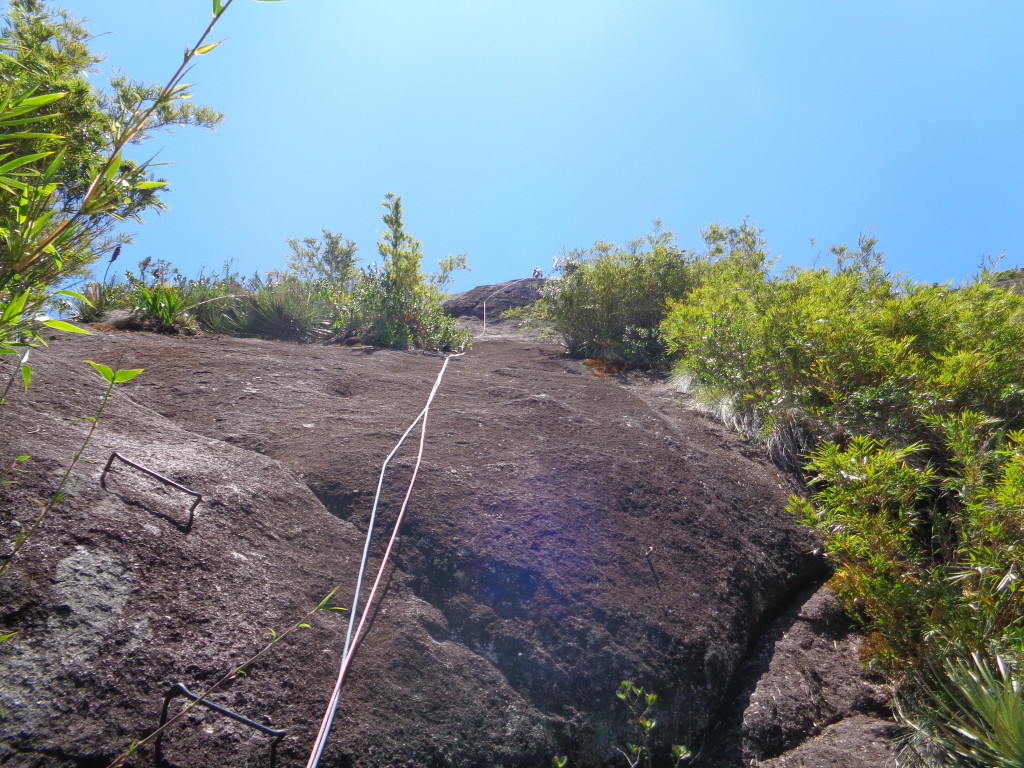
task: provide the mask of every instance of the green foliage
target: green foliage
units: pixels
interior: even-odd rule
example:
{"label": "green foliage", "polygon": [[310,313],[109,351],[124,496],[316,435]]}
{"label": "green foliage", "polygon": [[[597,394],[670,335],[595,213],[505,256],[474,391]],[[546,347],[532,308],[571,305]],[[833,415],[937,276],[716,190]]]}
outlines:
{"label": "green foliage", "polygon": [[942,654],[950,646],[977,648],[998,639],[1020,644],[1022,605],[1016,591],[1020,564],[1015,543],[1019,536],[1020,444],[1014,429],[1024,413],[1024,357],[1024,298],[981,281],[959,288],[915,284],[886,272],[873,240],[863,239],[857,252],[835,247],[836,269],[793,270],[775,277],[760,264],[727,259],[710,262],[701,285],[674,306],[662,328],[684,374],[705,402],[715,401],[747,435],[775,443],[777,458],[810,474],[812,499],[792,501],[792,509],[823,534],[838,571],[831,585],[850,610],[873,632],[870,654],[891,672]]}
{"label": "green foliage", "polygon": [[167,283],[160,283],[152,286],[138,285],[136,289],[136,304],[135,311],[145,321],[153,323],[157,332],[173,333],[177,326],[187,321],[187,310],[185,298],[174,285]]}
{"label": "green foliage", "polygon": [[[916,683],[913,713],[907,715],[921,740],[934,740],[922,765],[1020,765],[1020,736],[1013,711],[992,716],[992,701],[1007,701],[1008,666],[983,668],[980,661],[943,667],[945,659],[996,648],[1017,659],[1024,657],[1024,593],[1021,589],[1024,482],[1024,361],[1024,296],[994,285],[990,272],[961,287],[917,284],[888,272],[872,238],[863,238],[857,250],[835,247],[836,269],[792,270],[777,276],[755,261],[709,258],[700,286],[672,306],[662,329],[681,375],[704,403],[714,406],[750,437],[766,441],[778,462],[808,474],[811,498],[791,500],[791,509],[822,534],[837,570],[830,584],[851,614],[867,628],[866,657],[897,680],[909,673]],[[1006,727],[997,748],[983,745],[989,734]]]}
{"label": "green foliage", "polygon": [[[629,681],[623,681],[616,692],[617,698],[625,704],[629,712],[629,719],[639,738],[637,744],[626,742],[625,749],[619,749],[630,768],[637,768],[642,764],[647,768],[652,768],[653,754],[651,745],[653,733],[657,723],[653,716],[654,710],[658,700],[658,696]],[[670,748],[673,764],[676,768],[692,757],[692,753],[683,745],[675,745]]]}
{"label": "green foliage", "polygon": [[587,251],[576,250],[564,255],[555,265],[560,278],[549,280],[541,290],[542,297],[526,314],[534,320],[548,324],[559,333],[569,354],[604,360],[624,361],[641,365],[657,365],[665,362],[665,345],[659,330],[667,300],[685,295],[695,285],[694,254],[677,248],[675,234],[660,230],[660,222],[655,222],[655,231],[646,238],[631,241],[623,249],[599,242]]}
{"label": "green foliage", "polygon": [[422,255],[421,244],[405,232],[400,198],[388,192],[383,205],[387,212],[381,217],[386,227],[378,244],[378,252],[383,260],[381,265],[371,264],[356,277],[350,291],[338,300],[337,332],[344,337],[357,337],[364,343],[399,348],[415,347],[445,350],[463,349],[469,340],[468,334],[457,329],[454,319],[445,314],[440,303],[453,270],[465,267],[465,256],[448,257],[439,263],[440,271],[434,275],[424,275],[420,270]]}
{"label": "green foliage", "polygon": [[790,465],[818,439],[844,440],[849,434],[862,433],[907,444],[920,440],[941,453],[926,419],[972,409],[1011,421],[1024,411],[1024,359],[1015,352],[1024,342],[1024,297],[981,283],[959,288],[915,284],[884,271],[873,240],[865,239],[856,253],[836,247],[837,270],[791,270],[781,277],[740,265],[714,265],[699,288],[674,306],[662,328],[681,371],[704,401],[714,403],[750,436],[764,440],[781,434],[795,422],[812,437],[790,447]]}
{"label": "green foliage", "polygon": [[221,314],[221,327],[234,334],[306,342],[328,337],[334,310],[329,297],[316,283],[308,283],[288,275],[279,275],[265,279],[257,275],[245,283],[245,293],[229,304]]}
{"label": "green foliage", "polygon": [[355,276],[356,253],[358,248],[354,241],[344,240],[343,235],[323,228],[321,237],[308,237],[301,240],[294,238],[287,241],[290,251],[287,261],[288,268],[306,282],[320,281],[337,286],[342,291],[346,291]]}
{"label": "green foliage", "polygon": [[228,333],[232,331],[231,322],[235,315],[234,309],[237,305],[237,301],[247,294],[246,281],[240,274],[232,270],[230,264],[226,263],[219,274],[211,275],[200,274],[196,279],[186,278],[176,271],[174,273],[174,282],[177,289],[184,299],[190,320],[200,329],[216,333]]}
{"label": "green foliage", "polygon": [[811,501],[794,497],[789,508],[824,534],[829,543],[829,554],[838,567],[830,585],[839,599],[885,642],[876,642],[872,649],[880,662],[894,665],[916,657],[926,636],[933,604],[922,597],[929,592],[934,568],[928,553],[930,519],[920,511],[920,504],[936,484],[933,468],[915,469],[906,462],[921,446],[898,449],[869,437],[855,436],[845,451],[833,443],[824,443],[806,467],[816,474],[811,485],[818,488]]}
{"label": "green foliage", "polygon": [[71,309],[71,315],[74,320],[86,323],[97,322],[108,312],[118,309],[131,309],[133,305],[133,298],[128,285],[124,283],[91,281],[85,284],[80,291],[82,298],[74,300]]}
{"label": "green foliage", "polygon": [[206,331],[308,342],[341,337],[395,348],[464,349],[469,335],[457,328],[454,319],[444,313],[440,302],[455,270],[467,268],[465,256],[450,256],[440,261],[437,274],[420,273],[421,245],[405,232],[400,198],[388,194],[384,219],[388,228],[377,247],[384,264],[356,268],[356,244],[324,229],[321,237],[289,240],[289,270],[245,279],[226,265],[221,275],[188,279],[166,262],[143,259],[136,273],[127,270],[123,283],[116,280],[88,284],[75,304],[77,318],[92,321],[112,307],[133,306],[138,317],[156,330],[168,332],[193,324]]}
{"label": "green foliage", "polygon": [[[18,345],[38,343],[39,312],[53,297],[55,285],[77,275],[112,243],[112,231],[126,218],[138,219],[144,210],[160,208],[159,193],[165,182],[152,177],[149,164],[133,161],[124,151],[158,130],[174,124],[214,126],[221,116],[203,107],[194,106],[183,78],[223,10],[232,2],[225,2],[195,48],[187,50],[182,63],[164,86],[137,84],[119,75],[104,92],[86,78],[101,58],[88,51],[89,35],[78,21],[63,11],[50,12],[41,0],[11,0],[3,22],[0,56],[0,335],[0,351],[11,351]],[[87,301],[80,293],[71,297]]]}
{"label": "green foliage", "polygon": [[998,653],[992,659],[976,652],[968,659],[951,659],[930,668],[905,687],[898,699],[900,718],[910,731],[900,758],[901,763],[917,768],[1018,768],[1024,764],[1024,681],[1019,662]]}

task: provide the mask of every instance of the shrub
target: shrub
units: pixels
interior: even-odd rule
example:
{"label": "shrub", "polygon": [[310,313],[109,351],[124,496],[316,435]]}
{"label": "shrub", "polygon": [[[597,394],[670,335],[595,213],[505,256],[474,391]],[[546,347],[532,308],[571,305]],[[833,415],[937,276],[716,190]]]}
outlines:
{"label": "shrub", "polygon": [[954,414],[970,407],[1015,425],[1024,411],[1024,360],[1016,352],[1024,342],[1024,297],[980,283],[960,288],[915,284],[885,271],[873,240],[865,239],[856,255],[837,247],[837,270],[792,270],[779,278],[742,264],[712,264],[700,286],[683,301],[675,302],[662,328],[681,374],[705,402],[717,403],[748,436],[768,441],[796,423],[810,436],[791,448],[788,465],[799,465],[799,454],[824,437],[842,442],[851,433],[869,434],[905,445],[922,440],[931,450],[942,451],[926,418]]}
{"label": "shrub", "polygon": [[98,322],[108,312],[118,309],[131,309],[133,305],[132,296],[129,286],[122,282],[93,282],[85,283],[80,292],[83,299],[75,298],[71,300],[70,314],[72,319],[84,323]]}
{"label": "shrub", "polygon": [[836,269],[791,270],[775,276],[756,260],[709,258],[702,265],[700,285],[672,305],[662,329],[679,371],[704,404],[715,407],[751,438],[766,441],[775,460],[807,475],[811,497],[792,500],[791,509],[822,534],[836,569],[831,585],[852,615],[868,629],[867,655],[894,677],[935,663],[953,651],[963,654],[995,645],[1024,657],[1024,601],[1019,586],[1024,563],[1019,554],[1024,504],[1024,448],[1020,429],[1024,415],[1024,297],[980,279],[960,287],[917,284],[887,271],[872,239],[864,238],[856,251],[835,247]]}
{"label": "shrub", "polygon": [[660,231],[660,223],[656,221],[654,232],[646,238],[632,241],[622,249],[600,242],[587,251],[578,250],[565,254],[555,263],[559,278],[549,280],[541,290],[541,298],[524,314],[533,320],[549,324],[561,337],[567,352],[572,355],[598,359],[624,361],[641,365],[657,365],[665,362],[665,344],[659,329],[668,299],[682,296],[693,287],[694,253],[678,249],[674,233]]}
{"label": "shrub", "polygon": [[229,333],[231,329],[230,320],[236,313],[232,310],[247,293],[243,276],[231,269],[230,263],[226,263],[219,275],[205,275],[201,273],[196,279],[187,279],[179,275],[176,276],[176,285],[184,298],[191,318],[200,329],[215,333]]}
{"label": "shrub", "polygon": [[187,308],[185,299],[174,285],[167,283],[159,283],[153,286],[137,285],[135,314],[146,323],[151,323],[157,332],[172,333],[179,327],[188,322]]}

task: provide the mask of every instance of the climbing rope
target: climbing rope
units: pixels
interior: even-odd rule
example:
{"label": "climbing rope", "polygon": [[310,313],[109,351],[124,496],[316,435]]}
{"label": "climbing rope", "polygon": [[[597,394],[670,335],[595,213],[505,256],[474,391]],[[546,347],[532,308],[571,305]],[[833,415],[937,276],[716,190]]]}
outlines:
{"label": "climbing rope", "polygon": [[[462,356],[465,352],[446,356],[423,409],[406,430],[382,465],[369,522],[347,629],[341,664],[333,691],[307,764],[307,768],[317,768],[335,718],[342,688],[353,658],[365,634],[364,629],[400,530],[422,462],[429,410],[451,359]],[[369,556],[369,550],[376,523],[377,514],[385,475],[391,461],[416,426],[422,422],[417,457],[404,499],[393,527],[391,535],[361,616],[358,609]],[[476,339],[480,338],[487,332],[487,301],[508,288],[507,283],[483,299],[483,327]],[[523,282],[532,278],[522,278],[511,283]],[[358,615],[360,624],[354,626]]]}
{"label": "climbing rope", "polygon": [[[341,665],[333,692],[306,768],[316,768],[319,764],[336,712],[342,688],[354,655],[364,636],[364,628],[389,560],[401,526],[422,461],[429,410],[451,359],[465,353],[447,355],[423,409],[405,432],[383,464],[378,484],[358,578]],[[355,621],[362,584],[366,569],[369,549],[384,477],[388,464],[415,427],[422,421],[417,457],[404,499],[394,524],[391,536],[366,603],[366,607],[354,632],[352,628]]]}
{"label": "climbing rope", "polygon": [[535,278],[521,278],[502,285],[503,286],[487,296],[483,301],[483,327],[480,333],[473,339],[479,339],[483,337],[487,330],[487,301],[508,288],[510,285]]}

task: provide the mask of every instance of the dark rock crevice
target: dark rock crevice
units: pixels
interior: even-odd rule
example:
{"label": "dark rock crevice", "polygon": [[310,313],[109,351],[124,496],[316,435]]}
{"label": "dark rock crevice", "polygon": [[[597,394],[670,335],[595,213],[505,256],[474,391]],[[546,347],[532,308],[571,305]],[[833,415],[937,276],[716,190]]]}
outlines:
{"label": "dark rock crevice", "polygon": [[[812,753],[811,743],[829,727],[846,719],[866,718],[882,727],[892,718],[890,693],[859,665],[860,636],[829,590],[818,582],[803,589],[766,624],[763,631],[756,636],[705,739],[705,747],[694,768],[714,768],[743,765],[760,765],[804,745],[806,752]],[[874,752],[863,762],[850,762],[843,765],[870,767],[879,754]],[[891,753],[891,742],[885,749]]]}

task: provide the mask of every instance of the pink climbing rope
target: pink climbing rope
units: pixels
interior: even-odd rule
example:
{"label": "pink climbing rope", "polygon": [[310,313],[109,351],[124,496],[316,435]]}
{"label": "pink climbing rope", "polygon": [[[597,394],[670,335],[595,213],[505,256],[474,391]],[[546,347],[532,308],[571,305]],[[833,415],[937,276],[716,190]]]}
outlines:
{"label": "pink climbing rope", "polygon": [[421,414],[422,418],[421,431],[417,456],[412,475],[389,541],[349,649],[342,662],[333,692],[307,764],[307,768],[314,768],[318,765],[334,719],[342,688],[353,658],[363,638],[365,624],[373,612],[373,603],[382,580],[410,500],[422,461],[430,406],[439,388],[450,359],[461,356],[461,354],[447,356],[428,397],[427,402]]}

